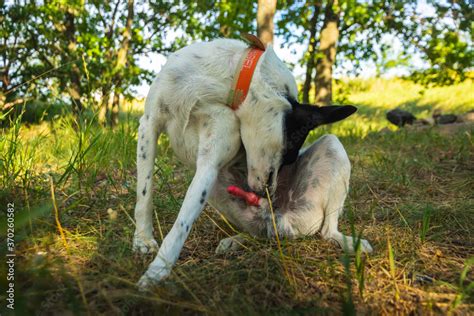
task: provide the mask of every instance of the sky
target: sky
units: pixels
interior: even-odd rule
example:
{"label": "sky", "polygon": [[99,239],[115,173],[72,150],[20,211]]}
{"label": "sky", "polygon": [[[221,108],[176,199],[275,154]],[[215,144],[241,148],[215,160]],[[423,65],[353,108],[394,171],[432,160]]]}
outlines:
{"label": "sky", "polygon": [[[282,48],[284,38],[280,36],[275,36],[273,46],[274,50],[281,60],[287,63],[295,65],[293,73],[297,81],[302,81],[304,75],[305,69],[299,65],[299,61],[307,48],[307,44],[295,44],[291,50]],[[139,67],[152,71],[157,74],[166,62],[166,58],[163,54],[151,53],[146,56],[139,56]],[[396,56],[402,49],[400,41],[395,36],[387,34],[382,38],[381,43],[391,43],[392,49],[392,54]],[[367,78],[374,77],[376,73],[375,63],[372,61],[363,62],[362,68],[365,70],[357,77]],[[428,4],[426,0],[419,0],[417,10],[421,16],[433,16],[435,12],[434,8]],[[410,71],[405,67],[395,67],[382,76],[388,78],[398,76],[407,75]],[[335,70],[335,78],[347,77],[347,70],[353,69],[351,63],[346,61]],[[143,84],[136,88],[138,97],[145,97],[149,89],[149,84],[143,81]],[[423,62],[421,58],[415,54],[412,57],[411,63],[416,65],[423,66]],[[172,41],[177,37],[177,33],[170,33],[167,37],[166,41]]]}

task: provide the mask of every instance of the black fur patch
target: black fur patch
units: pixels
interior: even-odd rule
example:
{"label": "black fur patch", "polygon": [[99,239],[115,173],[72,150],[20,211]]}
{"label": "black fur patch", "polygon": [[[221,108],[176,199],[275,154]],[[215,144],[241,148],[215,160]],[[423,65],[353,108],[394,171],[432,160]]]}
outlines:
{"label": "black fur patch", "polygon": [[331,106],[319,107],[311,105],[298,103],[297,101],[289,97],[286,98],[292,106],[291,110],[285,113],[284,120],[285,142],[285,150],[283,154],[283,164],[286,165],[295,162],[298,156],[298,153],[310,131],[320,125],[331,123],[344,119],[354,113],[357,109],[352,106]]}

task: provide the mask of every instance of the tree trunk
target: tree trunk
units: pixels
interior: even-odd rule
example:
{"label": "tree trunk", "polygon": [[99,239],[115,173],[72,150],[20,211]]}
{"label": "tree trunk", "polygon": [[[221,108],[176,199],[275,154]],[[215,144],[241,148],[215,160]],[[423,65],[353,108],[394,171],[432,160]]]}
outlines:
{"label": "tree trunk", "polygon": [[121,71],[123,67],[125,67],[132,34],[132,27],[134,12],[134,0],[128,0],[128,10],[126,24],[124,31],[122,35],[123,37],[121,46],[117,54],[116,71],[121,75]]}
{"label": "tree trunk", "polygon": [[121,86],[122,82],[123,70],[125,68],[127,61],[127,56],[129,52],[130,45],[132,34],[132,28],[134,13],[134,0],[128,0],[128,4],[127,6],[128,10],[126,23],[125,28],[122,35],[123,37],[121,45],[117,53],[117,58],[115,66],[113,72],[113,76],[112,81],[114,85],[114,95],[112,103],[111,115],[110,120],[110,126],[113,127],[117,125],[119,120],[119,108],[120,96],[123,91]]}
{"label": "tree trunk", "polygon": [[273,20],[274,15],[276,10],[276,0],[258,0],[257,21],[257,34],[260,39],[265,45],[273,42],[274,25]]}
{"label": "tree trunk", "polygon": [[110,126],[113,127],[118,125],[119,121],[120,101],[120,95],[118,91],[116,90],[114,93],[114,94],[111,111],[110,122]]}
{"label": "tree trunk", "polygon": [[[81,96],[82,92],[80,78],[81,80],[81,72],[79,68],[76,63],[73,62],[70,77],[71,75],[71,85],[67,88],[71,98],[73,110],[76,114],[80,114],[83,110],[83,106],[81,100]],[[75,24],[75,16],[71,11],[67,11],[65,15],[65,31],[66,37],[68,41],[67,51],[69,52],[68,56],[64,56],[67,58],[76,58],[76,54],[77,44],[75,33],[76,29]]]}
{"label": "tree trunk", "polygon": [[99,114],[99,122],[101,122],[103,126],[107,126],[109,122],[109,118],[110,114],[109,112],[110,92],[110,88],[108,85],[104,85],[101,90],[102,90],[101,109],[100,107]]}
{"label": "tree trunk", "polygon": [[309,23],[310,33],[308,49],[307,53],[309,54],[307,63],[305,79],[303,87],[303,103],[309,103],[309,93],[311,89],[311,84],[313,77],[314,64],[315,64],[317,42],[316,35],[316,29],[321,7],[321,2],[316,2],[314,5],[314,10],[313,15]]}
{"label": "tree trunk", "polygon": [[9,67],[9,63],[3,67],[2,68],[1,75],[1,79],[2,85],[1,90],[3,95],[7,92],[10,85]]}
{"label": "tree trunk", "polygon": [[316,62],[316,73],[315,82],[316,90],[315,103],[318,105],[330,105],[332,102],[332,82],[333,66],[335,62],[336,54],[336,47],[339,36],[338,23],[339,25],[339,15],[338,0],[329,0],[325,9],[325,18],[323,27],[320,33],[320,38],[319,55]]}

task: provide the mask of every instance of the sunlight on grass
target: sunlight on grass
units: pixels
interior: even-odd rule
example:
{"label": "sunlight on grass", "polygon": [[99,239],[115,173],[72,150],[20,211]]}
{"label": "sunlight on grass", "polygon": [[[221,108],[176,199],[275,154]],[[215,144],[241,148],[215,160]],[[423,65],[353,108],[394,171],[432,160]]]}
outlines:
{"label": "sunlight on grass", "polygon": [[435,109],[439,109],[445,112],[454,113],[463,113],[474,108],[474,84],[472,80],[468,80],[463,83],[453,86],[425,88],[423,86],[399,79],[386,80],[378,79],[373,79],[365,82],[362,91],[351,92],[349,83],[349,103],[366,106],[372,110],[377,109],[382,111],[378,113],[398,107],[409,111],[413,111],[417,114],[425,115]]}
{"label": "sunlight on grass", "polygon": [[[339,84],[348,95],[345,97],[344,104],[352,104],[358,107],[358,112],[343,121],[336,124],[321,127],[315,130],[311,131],[309,141],[313,141],[325,133],[331,133],[343,137],[363,138],[373,132],[377,132],[386,128],[393,131],[398,128],[390,123],[385,118],[386,112],[398,107],[412,113],[418,118],[425,118],[430,117],[435,109],[439,109],[444,113],[462,114],[474,109],[474,82],[470,80],[454,86],[427,88],[417,84],[399,79],[386,80],[380,79],[372,79],[368,80],[355,80]],[[336,99],[340,98],[336,93]]]}

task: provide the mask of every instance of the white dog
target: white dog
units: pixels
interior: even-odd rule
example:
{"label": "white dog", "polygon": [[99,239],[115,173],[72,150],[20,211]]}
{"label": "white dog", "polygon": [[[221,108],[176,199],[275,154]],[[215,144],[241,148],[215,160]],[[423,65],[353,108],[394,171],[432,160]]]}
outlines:
{"label": "white dog", "polygon": [[[134,250],[144,254],[158,250],[158,245],[153,236],[152,199],[153,188],[152,179],[157,139],[161,132],[167,133],[176,156],[196,172],[189,187],[175,223],[163,241],[156,257],[138,283],[139,288],[145,289],[167,277],[176,261],[194,222],[207,202],[223,213],[229,220],[243,231],[253,235],[274,236],[271,214],[264,203],[259,206],[249,206],[242,200],[227,194],[226,186],[235,185],[249,189],[263,197],[267,187],[272,197],[278,234],[291,238],[320,232],[323,238],[333,240],[349,251],[353,251],[357,241],[338,232],[337,224],[348,190],[351,163],[340,141],[334,135],[326,135],[304,150],[300,150],[309,131],[319,125],[339,121],[357,111],[353,106],[337,106],[317,107],[297,103],[297,88],[294,78],[283,62],[278,58],[270,46],[265,49],[261,43],[255,42],[264,52],[255,61],[255,67],[248,92],[233,109],[229,105],[228,96],[242,69],[242,56],[247,56],[244,64],[250,59],[248,44],[237,40],[219,39],[211,42],[193,44],[172,54],[152,85],[146,100],[144,115],[140,119],[137,153],[137,202],[135,210],[136,228],[133,243]],[[223,239],[215,251],[222,252],[238,247],[240,236]],[[366,240],[360,240],[361,250],[369,253],[373,249]]]}

